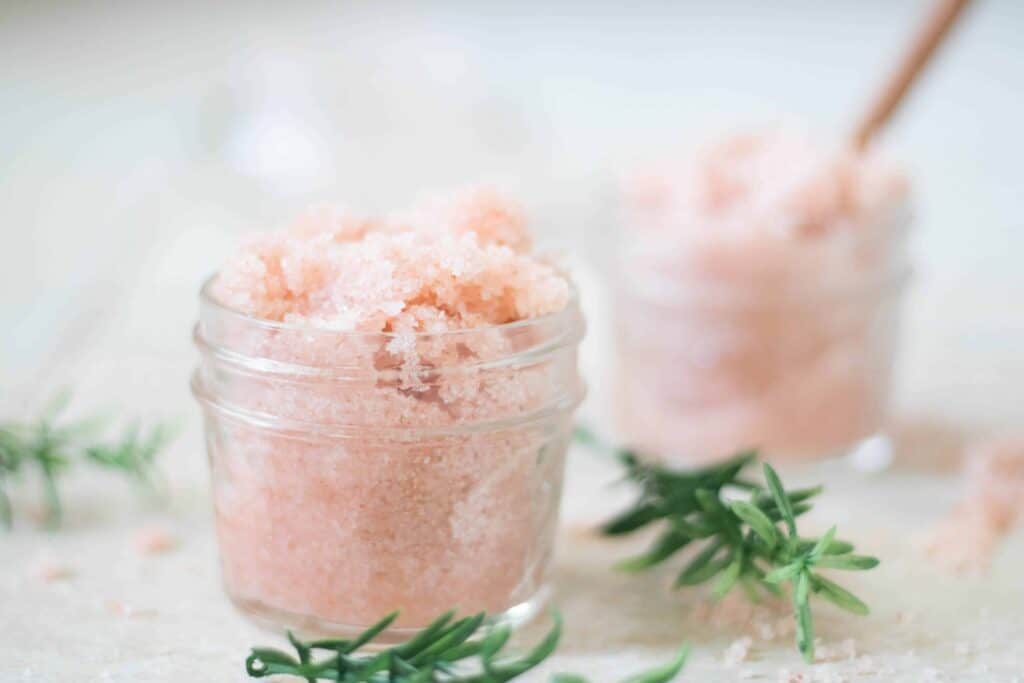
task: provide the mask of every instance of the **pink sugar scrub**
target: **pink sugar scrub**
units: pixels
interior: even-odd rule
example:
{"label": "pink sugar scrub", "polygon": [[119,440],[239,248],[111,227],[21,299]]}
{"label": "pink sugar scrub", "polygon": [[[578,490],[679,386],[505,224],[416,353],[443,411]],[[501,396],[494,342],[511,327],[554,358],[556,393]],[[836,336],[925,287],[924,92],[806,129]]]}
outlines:
{"label": "pink sugar scrub", "polygon": [[272,625],[343,634],[369,625],[393,610],[401,610],[400,629],[420,628],[445,610],[484,611],[514,620],[528,617],[543,602],[573,410],[583,396],[575,356],[583,325],[569,281],[555,266],[533,253],[522,210],[490,189],[470,189],[383,219],[369,219],[331,208],[308,212],[286,231],[249,241],[205,288],[196,336],[203,358],[192,385],[205,410],[213,477],[216,524],[226,591],[243,612]]}
{"label": "pink sugar scrub", "polygon": [[899,317],[899,293],[906,274],[905,237],[908,187],[903,174],[882,159],[824,145],[790,131],[773,130],[762,133],[735,135],[700,152],[686,162],[634,177],[624,191],[625,244],[620,248],[617,318],[619,357],[617,408],[625,438],[654,453],[698,460],[716,459],[743,448],[760,447],[772,458],[805,458],[839,453],[880,429],[886,406]]}

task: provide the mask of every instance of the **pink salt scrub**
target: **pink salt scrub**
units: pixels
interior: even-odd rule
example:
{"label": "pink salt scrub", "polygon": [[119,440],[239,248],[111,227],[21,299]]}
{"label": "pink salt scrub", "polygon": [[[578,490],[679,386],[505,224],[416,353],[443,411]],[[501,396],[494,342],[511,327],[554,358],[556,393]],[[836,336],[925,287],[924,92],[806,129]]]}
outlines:
{"label": "pink salt scrub", "polygon": [[401,610],[399,627],[421,627],[448,609],[520,617],[536,609],[545,588],[572,412],[583,394],[575,359],[583,324],[568,280],[555,266],[533,253],[522,210],[493,191],[473,188],[379,220],[327,208],[310,211],[284,232],[257,238],[232,257],[204,292],[197,341],[204,357],[192,385],[206,412],[218,537],[227,592],[243,611],[273,624],[340,633],[367,626],[393,610]]}
{"label": "pink salt scrub", "polygon": [[898,294],[906,274],[904,246],[908,186],[902,174],[878,158],[820,145],[805,136],[775,130],[734,136],[704,150],[685,163],[634,178],[625,191],[624,219],[628,229],[620,250],[617,316],[619,355],[618,413],[625,436],[635,445],[658,454],[701,460],[719,458],[743,448],[760,447],[771,457],[811,457],[838,453],[879,429],[885,412],[898,318]]}
{"label": "pink salt scrub", "polygon": [[964,463],[964,475],[967,491],[966,495],[953,511],[931,534],[925,543],[925,551],[949,570],[956,573],[979,572],[987,569],[1005,536],[1017,525],[1024,510],[1024,436],[1000,436],[983,440],[969,447]]}
{"label": "pink salt scrub", "polygon": [[551,265],[532,255],[522,212],[493,191],[473,188],[448,199],[434,199],[421,204],[408,213],[384,221],[357,217],[342,209],[318,208],[300,217],[288,230],[254,239],[226,263],[215,283],[213,294],[223,305],[262,319],[348,332],[439,333],[524,320],[563,310],[571,297],[568,280]]}

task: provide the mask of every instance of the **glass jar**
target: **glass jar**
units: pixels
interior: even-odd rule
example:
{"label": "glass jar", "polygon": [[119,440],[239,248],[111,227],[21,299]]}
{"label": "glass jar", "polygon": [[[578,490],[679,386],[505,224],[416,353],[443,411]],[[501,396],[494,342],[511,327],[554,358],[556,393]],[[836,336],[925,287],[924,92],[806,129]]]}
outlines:
{"label": "glass jar", "polygon": [[769,235],[747,235],[740,241],[681,238],[666,242],[665,232],[635,233],[619,249],[614,306],[617,370],[614,408],[622,437],[638,451],[685,462],[713,461],[753,447],[775,461],[819,458],[845,454],[881,431],[887,409],[901,317],[901,300],[909,274],[906,240],[909,213],[904,205],[878,214],[856,230],[835,232],[818,239],[795,240]]}
{"label": "glass jar", "polygon": [[229,597],[242,613],[270,627],[344,636],[359,632],[395,609],[402,613],[385,638],[405,637],[451,608],[463,613],[483,612],[518,623],[531,617],[544,603],[573,412],[585,392],[577,368],[577,350],[584,326],[575,296],[564,311],[530,320],[441,334],[367,334],[297,326],[257,319],[221,306],[211,297],[209,281],[201,293],[200,319],[194,334],[202,358],[191,385],[204,413],[223,580]]}

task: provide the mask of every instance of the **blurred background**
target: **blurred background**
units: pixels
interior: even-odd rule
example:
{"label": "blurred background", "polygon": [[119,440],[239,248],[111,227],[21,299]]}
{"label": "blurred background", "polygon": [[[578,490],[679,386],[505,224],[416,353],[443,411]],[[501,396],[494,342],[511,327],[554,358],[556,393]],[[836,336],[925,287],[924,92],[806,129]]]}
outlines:
{"label": "blurred background", "polygon": [[[64,2],[3,0],[0,4],[0,329],[0,411],[14,413],[64,383],[124,405],[192,416],[185,377],[194,361],[189,338],[197,288],[243,234],[274,228],[309,201],[339,201],[364,210],[403,205],[423,191],[479,180],[495,182],[523,197],[544,240],[567,249],[581,265],[581,281],[600,292],[592,264],[614,222],[610,192],[621,169],[722,131],[797,118],[828,134],[844,135],[927,8],[922,0],[613,2],[194,2]],[[1021,268],[1024,92],[1024,3],[990,0],[973,7],[882,141],[911,171],[917,194],[914,245],[917,267],[897,396],[901,412],[979,429],[1011,425],[1020,415],[1014,397],[1024,376],[1024,272]],[[599,294],[589,294],[592,315],[601,317]]]}

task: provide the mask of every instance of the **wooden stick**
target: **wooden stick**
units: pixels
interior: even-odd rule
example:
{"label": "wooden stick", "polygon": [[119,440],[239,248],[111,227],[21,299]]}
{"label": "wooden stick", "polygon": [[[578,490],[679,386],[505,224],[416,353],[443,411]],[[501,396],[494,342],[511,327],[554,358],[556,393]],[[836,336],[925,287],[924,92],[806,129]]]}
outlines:
{"label": "wooden stick", "polygon": [[871,106],[861,118],[853,134],[852,143],[855,149],[862,151],[867,147],[871,140],[885,124],[894,112],[939,45],[969,2],[969,0],[940,0],[925,24],[915,37],[909,49]]}

